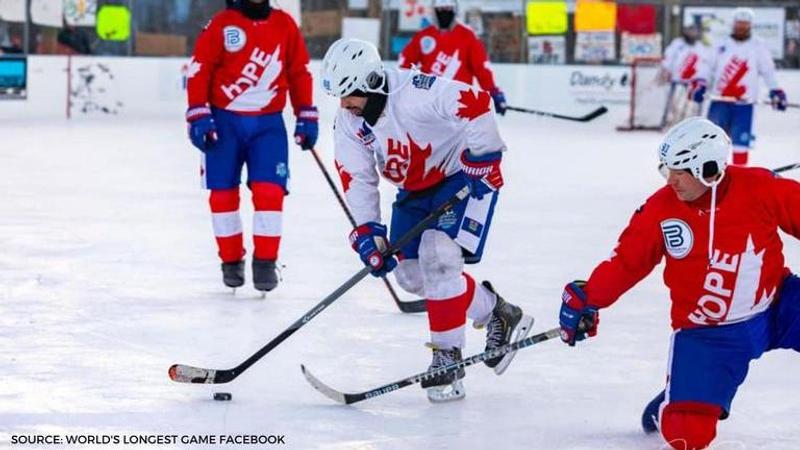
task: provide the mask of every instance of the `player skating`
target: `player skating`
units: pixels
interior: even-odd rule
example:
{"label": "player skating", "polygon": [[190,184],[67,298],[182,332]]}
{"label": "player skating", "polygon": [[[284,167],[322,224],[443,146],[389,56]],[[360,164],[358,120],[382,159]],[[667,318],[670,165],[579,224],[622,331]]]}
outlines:
{"label": "player skating", "polygon": [[297,119],[294,138],[303,149],[312,149],[318,134],[318,113],[312,102],[312,79],[307,67],[309,57],[302,37],[291,16],[280,10],[272,9],[267,0],[228,0],[228,8],[215,16],[199,36],[189,68],[187,117],[191,141],[204,155],[201,171],[205,187],[209,189],[214,232],[222,262],[223,283],[234,288],[244,285],[244,249],[241,218],[239,213],[241,172],[244,163],[248,168],[247,184],[251,191],[255,211],[253,219],[253,282],[256,289],[270,292],[278,283],[276,263],[281,236],[283,200],[288,191],[287,184],[289,179],[287,134],[282,115],[288,91]]}
{"label": "player skating", "polygon": [[[341,99],[341,108],[336,112],[334,137],[336,161],[348,204],[358,225],[350,235],[351,244],[365,263],[372,267],[374,276],[395,270],[397,281],[407,292],[426,297],[433,352],[432,369],[462,360],[466,317],[487,328],[487,348],[493,348],[524,337],[533,323],[518,307],[503,300],[488,282],[478,284],[464,270],[464,263],[477,263],[481,259],[498,195],[497,190],[503,185],[500,164],[505,145],[498,133],[489,94],[462,83],[413,71],[384,69],[376,48],[371,44],[355,39],[342,39],[331,45],[323,61],[322,84],[327,93]],[[472,188],[471,197],[440,218],[436,224],[400,250],[400,261],[380,256],[385,248],[467,184]],[[432,401],[452,400],[464,397],[462,370],[422,381]],[[399,188],[393,208],[390,239],[386,225],[382,224],[378,186],[379,174]],[[486,363],[498,374],[503,372],[513,357],[513,353]]]}
{"label": "player skating", "polygon": [[728,416],[735,393],[746,377],[749,363],[767,351],[783,348],[800,351],[800,279],[785,268],[779,229],[800,240],[800,183],[779,177],[764,168],[726,167],[731,151],[730,140],[723,130],[705,118],[695,117],[679,123],[668,132],[659,150],[661,168],[667,178],[667,185],[656,192],[634,214],[610,258],[596,267],[587,282],[575,281],[565,287],[560,315],[563,340],[570,345],[596,333],[600,309],[609,306],[648,274],[665,257],[666,263],[663,276],[672,300],[671,316],[673,325],[666,389],[646,407],[642,423],[646,431],[660,430],[663,437],[674,449],[704,449],[715,438],[717,421]]}
{"label": "player skating", "polygon": [[764,42],[751,34],[754,17],[753,9],[737,7],[733,15],[732,34],[716,44],[712,52],[711,63],[704,72],[693,82],[690,94],[695,102],[702,103],[706,92],[706,80],[713,76],[713,82],[708,118],[724,129],[731,138],[733,145],[733,165],[748,165],[748,153],[752,145],[753,104],[758,102],[759,77],[763,78],[770,91],[769,96],[774,109],[784,111],[787,106],[787,98],[783,90],[779,88],[775,73],[775,65],[769,50]]}
{"label": "player skating", "polygon": [[507,108],[505,96],[495,83],[494,76],[489,66],[489,58],[483,43],[471,29],[457,19],[457,0],[434,0],[433,5],[435,16],[435,23],[416,33],[398,57],[400,68],[417,68],[425,73],[457,80],[470,85],[477,79],[481,88],[489,92],[494,102],[495,110],[499,115],[504,115]]}
{"label": "player skating", "polygon": [[702,42],[700,28],[696,25],[690,25],[683,28],[681,36],[673,40],[664,51],[664,57],[661,64],[661,80],[670,83],[669,100],[662,119],[662,124],[675,123],[690,115],[698,114],[689,110],[689,100],[687,96],[689,83],[697,78],[709,63],[710,53],[709,47]]}

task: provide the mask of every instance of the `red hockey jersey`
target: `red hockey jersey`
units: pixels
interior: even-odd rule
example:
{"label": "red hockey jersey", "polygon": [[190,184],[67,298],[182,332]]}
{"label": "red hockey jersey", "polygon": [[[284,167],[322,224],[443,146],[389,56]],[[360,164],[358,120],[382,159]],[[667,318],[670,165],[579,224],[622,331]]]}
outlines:
{"label": "red hockey jersey", "polygon": [[490,69],[487,53],[482,43],[471,29],[457,21],[452,30],[441,30],[437,27],[432,25],[416,33],[401,53],[399,57],[399,64],[401,68],[410,68],[414,65],[419,65],[418,69],[422,72],[457,80],[472,85],[476,77],[481,88],[488,91],[492,91],[496,89],[494,77]]}
{"label": "red hockey jersey", "polygon": [[312,106],[312,78],[307,66],[309,58],[303,38],[291,16],[281,10],[273,9],[266,20],[251,20],[235,9],[226,9],[215,16],[200,34],[196,43],[193,58],[188,69],[188,102],[190,107],[209,104],[216,107],[247,114],[257,114],[279,112],[284,109],[287,89],[296,114],[301,107]]}
{"label": "red hockey jersey", "polygon": [[668,185],[660,189],[634,214],[628,226],[623,232],[611,257],[597,266],[591,275],[585,288],[589,304],[606,308],[652,271],[662,258],[666,258],[663,279],[669,290],[672,302],[671,315],[673,329],[712,326],[742,321],[763,311],[772,303],[788,270],[785,266],[778,228],[800,240],[800,182],[777,177],[766,169],[729,167],[723,180],[718,187],[712,261],[708,257],[710,192],[693,202],[682,202]]}

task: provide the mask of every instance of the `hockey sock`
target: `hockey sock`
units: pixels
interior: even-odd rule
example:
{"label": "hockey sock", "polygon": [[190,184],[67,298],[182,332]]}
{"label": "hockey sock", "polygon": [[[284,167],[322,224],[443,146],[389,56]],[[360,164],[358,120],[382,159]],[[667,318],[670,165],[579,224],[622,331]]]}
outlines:
{"label": "hockey sock", "polygon": [[676,450],[698,450],[707,448],[716,436],[716,427],[720,412],[720,407],[713,405],[696,402],[680,402],[667,404],[662,410],[660,422],[662,435],[669,445]]}
{"label": "hockey sock", "polygon": [[276,260],[278,256],[282,226],[282,211],[284,195],[284,189],[277,184],[265,182],[252,182],[250,186],[252,191],[252,197],[255,210],[254,215],[253,229],[254,253],[255,258],[263,260]]}
{"label": "hockey sock", "polygon": [[734,151],[733,154],[732,164],[738,166],[747,166],[748,162],[748,157],[749,153],[745,151],[746,152],[740,152]]}
{"label": "hockey sock", "polygon": [[419,248],[419,264],[422,275],[427,306],[432,344],[440,348],[463,348],[465,341],[465,332],[466,314],[475,292],[475,282],[468,276],[462,273],[464,264],[461,249],[447,234],[439,230],[426,230],[421,237]]}
{"label": "hockey sock", "polygon": [[476,288],[474,280],[468,274],[464,274],[451,284],[452,290],[449,294],[442,292],[427,294],[427,309],[432,343],[438,348],[463,348],[465,343],[465,331],[466,315]]}
{"label": "hockey sock", "polygon": [[221,260],[225,262],[236,262],[241,260],[245,253],[243,245],[242,224],[239,209],[240,200],[238,187],[232,189],[222,190],[211,190],[209,201],[212,217],[213,228]]}
{"label": "hockey sock", "polygon": [[[497,301],[496,296],[485,287],[482,285],[477,285],[475,289],[473,298],[467,311],[467,317],[473,320],[473,325],[478,328],[485,326],[490,319]],[[464,276],[471,279],[469,275],[465,273]]]}

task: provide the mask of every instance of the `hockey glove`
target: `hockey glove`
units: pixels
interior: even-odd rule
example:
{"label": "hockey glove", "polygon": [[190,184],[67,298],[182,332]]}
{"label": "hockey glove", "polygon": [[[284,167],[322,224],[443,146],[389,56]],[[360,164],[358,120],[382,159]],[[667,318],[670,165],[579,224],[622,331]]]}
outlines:
{"label": "hockey glove", "polygon": [[300,146],[302,150],[308,150],[314,148],[319,133],[318,124],[319,113],[315,106],[301,108],[297,117],[296,126],[294,134],[295,142]]}
{"label": "hockey glove", "polygon": [[396,259],[392,256],[386,258],[381,254],[388,249],[387,226],[374,222],[368,222],[357,227],[351,232],[349,237],[352,248],[357,252],[364,263],[372,268],[372,276],[381,277],[392,271],[396,267],[397,263]]}
{"label": "hockey glove", "polygon": [[689,82],[688,93],[688,99],[698,104],[702,104],[705,98],[707,86],[706,80],[702,79],[696,79]]}
{"label": "hockey glove", "polygon": [[189,125],[189,137],[193,145],[201,151],[206,152],[214,147],[218,139],[216,126],[209,106],[198,106],[196,107],[191,107],[187,110],[186,119]]}
{"label": "hockey glove", "polygon": [[787,98],[785,92],[781,89],[774,89],[769,91],[769,95],[772,105],[773,109],[780,111],[786,111],[788,103]]}
{"label": "hockey glove", "polygon": [[475,198],[480,199],[488,193],[499,190],[504,183],[500,167],[502,156],[501,152],[493,152],[478,156],[473,155],[468,148],[462,152],[460,160],[462,172],[465,176],[466,182],[470,187],[470,195]]}
{"label": "hockey glove", "polygon": [[582,288],[586,285],[585,281],[576,280],[566,285],[562,297],[563,300],[560,311],[560,317],[561,339],[570,346],[574,346],[576,342],[596,335],[599,322],[599,315],[598,308],[587,304],[586,295]]}
{"label": "hockey glove", "polygon": [[498,88],[496,88],[490,92],[490,94],[493,100],[496,113],[502,116],[506,113],[507,107],[506,99],[503,92]]}

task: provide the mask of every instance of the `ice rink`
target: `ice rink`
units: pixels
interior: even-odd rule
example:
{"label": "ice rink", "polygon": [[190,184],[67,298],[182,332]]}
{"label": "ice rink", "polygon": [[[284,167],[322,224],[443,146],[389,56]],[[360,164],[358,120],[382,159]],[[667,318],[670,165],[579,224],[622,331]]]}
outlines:
{"label": "ice rink", "polygon": [[[282,251],[283,283],[262,301],[249,286],[233,295],[221,283],[206,195],[199,185],[198,152],[189,145],[181,115],[159,120],[3,120],[0,127],[0,446],[8,446],[10,434],[281,434],[290,448],[405,448],[661,449],[661,437],[643,435],[638,421],[644,405],[663,387],[670,334],[667,291],[661,284],[661,266],[610,310],[603,311],[599,337],[571,350],[559,342],[547,342],[521,351],[502,378],[480,365],[467,368],[465,401],[432,405],[419,387],[411,387],[349,407],[336,405],[310,387],[299,370],[302,362],[331,386],[347,391],[365,390],[424,370],[430,361],[426,316],[400,314],[381,283],[370,276],[228,386],[181,385],[168,380],[167,367],[177,362],[212,368],[231,368],[261,347],[362,267],[345,239],[350,227],[313,160],[291,145],[292,191],[285,204]],[[632,212],[664,181],[656,171],[657,132],[621,133],[612,130],[622,121],[620,110],[584,125],[510,112],[498,121],[509,148],[503,167],[506,178],[483,263],[468,270],[478,278],[491,280],[501,294],[536,317],[535,333],[556,326],[563,283],[587,276],[593,266],[608,255]],[[734,402],[731,417],[720,424],[715,449],[796,449],[800,440],[800,355],[780,350],[757,360]],[[751,156],[752,165],[775,167],[800,160],[799,112],[780,114],[759,105],[756,119],[757,147]],[[322,135],[317,148],[333,174],[331,120],[335,104],[322,98]],[[785,250],[788,266],[800,271],[800,243],[787,237]],[[468,329],[467,355],[483,350],[484,332]],[[242,195],[246,237],[251,229],[249,192]],[[387,221],[394,189],[383,184],[384,217]],[[232,402],[214,402],[210,396],[217,391],[232,392]]]}

